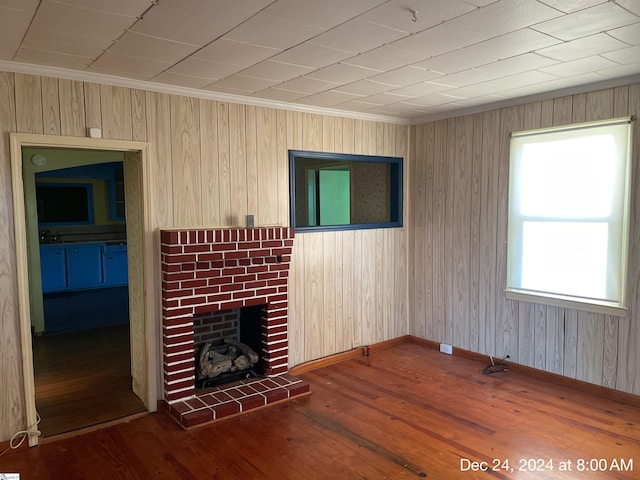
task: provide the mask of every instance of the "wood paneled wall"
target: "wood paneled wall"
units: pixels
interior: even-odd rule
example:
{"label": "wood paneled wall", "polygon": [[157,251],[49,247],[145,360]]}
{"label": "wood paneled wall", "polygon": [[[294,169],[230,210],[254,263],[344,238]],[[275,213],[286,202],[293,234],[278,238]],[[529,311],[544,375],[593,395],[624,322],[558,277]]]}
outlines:
{"label": "wood paneled wall", "polygon": [[640,113],[640,84],[626,86],[548,100],[418,125],[411,127],[410,202],[411,206],[409,251],[410,319],[410,334],[488,355],[501,356],[508,354],[514,362],[573,378],[635,394],[640,394],[640,130],[639,121],[634,122],[632,210],[628,289],[629,309],[626,318],[587,313],[570,309],[509,300],[505,298],[509,144],[509,132],[514,131],[603,119]]}
{"label": "wood paneled wall", "polygon": [[[254,214],[256,225],[289,225],[288,149],[321,150],[350,153],[407,156],[409,127],[405,126],[227,103],[69,80],[0,72],[0,386],[0,442],[25,427],[17,296],[9,143],[7,132],[41,133],[54,135],[85,136],[88,127],[101,127],[104,138],[147,141],[151,144],[148,185],[151,189],[151,222],[154,232],[160,227],[223,226],[242,225],[246,214]],[[289,321],[290,366],[349,349],[356,343],[369,344],[403,335],[408,332],[407,229],[403,228],[332,233],[300,234],[295,239],[290,286]],[[159,351],[149,353],[159,358]]]}

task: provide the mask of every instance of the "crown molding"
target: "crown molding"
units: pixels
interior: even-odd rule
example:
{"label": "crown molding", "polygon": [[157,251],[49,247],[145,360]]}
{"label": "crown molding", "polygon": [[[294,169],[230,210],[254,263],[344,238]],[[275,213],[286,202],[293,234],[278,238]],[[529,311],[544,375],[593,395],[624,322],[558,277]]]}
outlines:
{"label": "crown molding", "polygon": [[294,111],[363,120],[404,125],[410,125],[409,119],[319,107],[293,103],[281,102],[253,97],[223,93],[127,78],[91,72],[0,60],[0,71],[60,78],[70,80],[98,83],[108,85],[176,95],[186,96],[210,100]]}

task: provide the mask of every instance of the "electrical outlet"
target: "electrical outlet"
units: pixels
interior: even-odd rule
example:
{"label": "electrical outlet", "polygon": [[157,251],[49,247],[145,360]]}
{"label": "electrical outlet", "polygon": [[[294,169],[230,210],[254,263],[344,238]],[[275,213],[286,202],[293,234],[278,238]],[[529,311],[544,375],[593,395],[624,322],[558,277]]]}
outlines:
{"label": "electrical outlet", "polygon": [[441,343],[440,346],[440,352],[443,353],[450,355],[452,355],[452,345]]}

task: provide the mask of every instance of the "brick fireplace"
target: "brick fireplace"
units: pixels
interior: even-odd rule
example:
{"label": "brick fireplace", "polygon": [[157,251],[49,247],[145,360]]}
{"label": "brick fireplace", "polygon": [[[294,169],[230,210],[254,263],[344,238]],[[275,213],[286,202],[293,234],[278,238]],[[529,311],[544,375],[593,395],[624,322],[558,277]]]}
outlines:
{"label": "brick fireplace", "polygon": [[[308,384],[288,374],[288,339],[287,332],[288,278],[294,235],[294,229],[280,226],[248,229],[209,229],[161,230],[161,241],[164,398],[172,415],[186,428],[309,392]],[[245,380],[197,392],[195,378],[196,350],[194,342],[194,316],[262,305],[260,368],[265,377]]]}

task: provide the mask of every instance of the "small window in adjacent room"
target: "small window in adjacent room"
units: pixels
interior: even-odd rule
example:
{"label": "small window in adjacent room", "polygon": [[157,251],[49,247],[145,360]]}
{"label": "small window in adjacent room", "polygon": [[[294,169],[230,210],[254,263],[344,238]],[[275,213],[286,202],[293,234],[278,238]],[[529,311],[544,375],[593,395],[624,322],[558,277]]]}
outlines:
{"label": "small window in adjacent room", "polygon": [[392,157],[338,154],[303,151],[290,151],[290,191],[291,223],[298,231],[321,230],[336,230],[398,227],[402,226],[402,158]]}
{"label": "small window in adjacent room", "polygon": [[626,285],[630,191],[631,121],[628,117],[609,121],[514,133],[511,139],[507,276],[507,297],[515,299],[532,301],[624,316]]}

